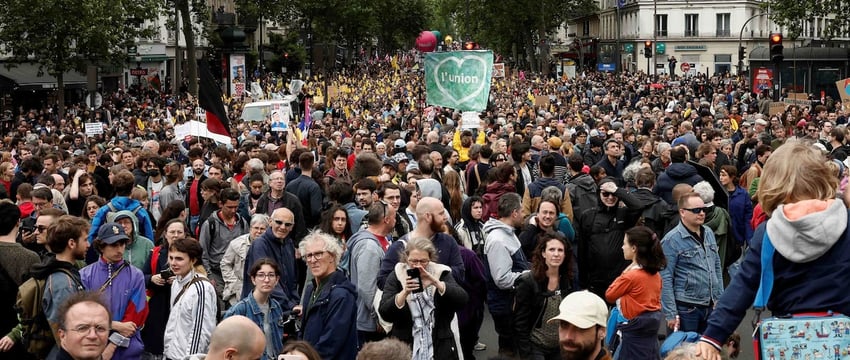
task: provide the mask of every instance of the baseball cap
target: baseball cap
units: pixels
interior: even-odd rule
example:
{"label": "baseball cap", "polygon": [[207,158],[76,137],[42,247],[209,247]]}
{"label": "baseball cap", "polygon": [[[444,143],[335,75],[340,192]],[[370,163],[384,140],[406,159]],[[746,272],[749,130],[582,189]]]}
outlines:
{"label": "baseball cap", "polygon": [[598,296],[586,290],[571,293],[564,298],[559,306],[559,314],[548,321],[550,323],[554,321],[564,321],[582,329],[587,329],[595,325],[599,325],[603,327],[607,327],[608,309],[606,303]]}
{"label": "baseball cap", "polygon": [[102,225],[99,227],[97,238],[104,242],[106,244],[113,244],[122,240],[126,241],[130,238],[125,234],[123,226],[115,222],[110,222]]}
{"label": "baseball cap", "polygon": [[394,170],[398,171],[398,162],[395,160],[391,158],[389,158],[383,161],[383,166],[388,166],[394,169]]}
{"label": "baseball cap", "polygon": [[395,139],[394,146],[396,148],[402,148],[406,147],[406,144],[404,140],[402,139],[397,139],[396,141]]}

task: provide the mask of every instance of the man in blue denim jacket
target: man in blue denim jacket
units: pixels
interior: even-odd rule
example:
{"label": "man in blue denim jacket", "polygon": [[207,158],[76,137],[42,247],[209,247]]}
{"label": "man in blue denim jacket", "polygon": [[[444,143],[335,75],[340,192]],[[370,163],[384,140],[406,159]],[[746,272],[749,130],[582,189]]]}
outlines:
{"label": "man in blue denim jacket", "polygon": [[706,327],[708,318],[714,305],[723,292],[721,264],[714,235],[711,229],[703,225],[705,218],[705,205],[697,193],[691,192],[682,196],[678,202],[681,223],[666,234],[662,241],[662,246],[667,262],[667,267],[661,271],[662,281],[662,307],[669,328],[702,333]]}

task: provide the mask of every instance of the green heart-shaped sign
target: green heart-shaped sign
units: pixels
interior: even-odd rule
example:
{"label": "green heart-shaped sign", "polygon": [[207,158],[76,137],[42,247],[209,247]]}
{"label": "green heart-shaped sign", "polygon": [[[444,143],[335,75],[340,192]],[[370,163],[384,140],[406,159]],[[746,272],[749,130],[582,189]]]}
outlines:
{"label": "green heart-shaped sign", "polygon": [[482,111],[486,106],[492,73],[492,53],[477,51],[462,52],[436,53],[428,54],[426,61],[426,85],[428,93],[428,103],[463,110],[473,110]]}

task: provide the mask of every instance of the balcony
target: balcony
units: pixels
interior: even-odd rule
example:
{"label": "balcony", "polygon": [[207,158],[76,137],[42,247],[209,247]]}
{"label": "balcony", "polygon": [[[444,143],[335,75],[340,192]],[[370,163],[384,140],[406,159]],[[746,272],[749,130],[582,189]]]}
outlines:
{"label": "balcony", "polygon": [[693,30],[693,29],[691,30],[685,30],[684,37],[699,37],[699,31],[697,30]]}
{"label": "balcony", "polygon": [[667,37],[668,35],[668,31],[666,30],[656,30],[655,32],[655,36],[658,37]]}
{"label": "balcony", "polygon": [[717,29],[716,32],[716,37],[729,37],[731,36],[731,32],[730,29]]}

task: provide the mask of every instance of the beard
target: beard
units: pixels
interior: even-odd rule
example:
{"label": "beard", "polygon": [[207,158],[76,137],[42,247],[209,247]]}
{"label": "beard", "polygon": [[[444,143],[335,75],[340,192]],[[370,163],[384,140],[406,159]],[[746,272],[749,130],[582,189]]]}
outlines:
{"label": "beard", "polygon": [[437,233],[447,232],[447,229],[445,223],[441,223],[434,221],[429,224],[429,227],[432,232],[436,234]]}
{"label": "beard", "polygon": [[582,360],[591,358],[594,353],[596,347],[596,343],[594,342],[583,343],[569,342],[570,347],[576,347],[579,349],[569,351],[564,348],[564,344],[563,339],[560,343],[560,348],[561,360]]}

